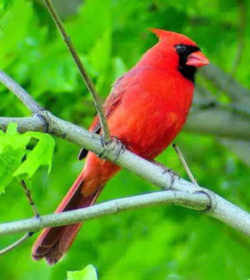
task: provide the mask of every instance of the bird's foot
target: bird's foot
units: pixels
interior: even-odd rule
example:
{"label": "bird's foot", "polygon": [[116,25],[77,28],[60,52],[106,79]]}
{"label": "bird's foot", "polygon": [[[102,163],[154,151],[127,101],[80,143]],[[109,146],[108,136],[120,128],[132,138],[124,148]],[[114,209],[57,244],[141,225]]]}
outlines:
{"label": "bird's foot", "polygon": [[174,185],[176,179],[180,179],[180,176],[175,172],[173,170],[162,165],[161,165],[163,169],[163,174],[169,173],[167,174],[169,174],[171,178],[170,185],[167,189],[172,189]]}
{"label": "bird's foot", "polygon": [[97,155],[101,158],[107,159],[107,155],[111,155],[112,157],[112,161],[115,162],[116,162],[120,155],[120,154],[124,152],[126,148],[125,147],[123,143],[117,138],[116,137],[112,137],[112,140],[107,142],[104,141],[103,137],[101,137],[101,143],[103,147],[103,151]]}
{"label": "bird's foot", "polygon": [[168,173],[170,176],[171,177],[170,186],[165,188],[166,189],[172,189],[176,179],[180,179],[180,176],[175,172],[171,169],[166,167],[166,166],[154,160],[151,161],[162,168],[162,173],[164,174]]}

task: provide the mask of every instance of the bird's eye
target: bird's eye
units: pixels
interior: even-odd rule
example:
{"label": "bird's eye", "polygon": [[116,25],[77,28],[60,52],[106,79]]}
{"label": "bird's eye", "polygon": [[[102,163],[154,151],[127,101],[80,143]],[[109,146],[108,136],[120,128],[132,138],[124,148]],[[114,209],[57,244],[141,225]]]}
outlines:
{"label": "bird's eye", "polygon": [[175,48],[177,52],[180,56],[187,56],[193,52],[199,51],[200,50],[199,47],[191,45],[180,44],[176,44],[178,45],[175,45]]}
{"label": "bird's eye", "polygon": [[178,54],[185,54],[187,51],[187,46],[183,44],[179,44],[175,46],[176,50],[177,50]]}

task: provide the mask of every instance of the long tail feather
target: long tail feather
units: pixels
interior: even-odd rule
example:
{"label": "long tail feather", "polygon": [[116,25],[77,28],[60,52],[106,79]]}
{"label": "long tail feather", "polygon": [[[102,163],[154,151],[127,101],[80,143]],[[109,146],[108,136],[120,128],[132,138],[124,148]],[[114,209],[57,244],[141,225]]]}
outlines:
{"label": "long tail feather", "polygon": [[[79,223],[77,224],[44,229],[37,239],[33,246],[32,253],[33,259],[38,260],[42,258],[45,258],[49,264],[55,264],[64,254],[68,250],[75,238],[83,223]],[[55,212],[57,213],[70,210],[75,209],[86,207],[94,204],[96,200],[102,189],[101,186],[97,192],[87,197],[85,197],[81,194],[81,190],[84,183],[83,175],[80,175],[75,182],[63,200],[58,207]]]}

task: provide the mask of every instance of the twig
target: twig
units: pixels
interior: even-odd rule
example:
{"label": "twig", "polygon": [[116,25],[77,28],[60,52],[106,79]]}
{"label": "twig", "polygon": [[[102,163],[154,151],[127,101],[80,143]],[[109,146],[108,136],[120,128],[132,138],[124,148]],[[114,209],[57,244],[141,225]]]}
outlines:
{"label": "twig", "polygon": [[2,71],[0,71],[0,81],[11,91],[17,96],[30,111],[34,114],[35,114],[42,110],[42,108],[26,91],[10,77],[7,75]]}
{"label": "twig", "polygon": [[[33,219],[35,218],[16,221],[3,224],[0,224],[0,236],[3,235],[29,231],[35,231],[47,227],[53,227],[76,223],[81,221],[88,220],[107,215],[116,214],[123,211],[156,205],[166,205],[170,204],[182,206],[198,210],[199,211],[206,209],[210,202],[207,195],[202,192],[198,192],[190,193],[182,191],[162,191],[141,195],[119,199],[102,203],[89,207],[60,213],[41,216],[41,220]],[[227,223],[229,225],[242,232],[247,236],[250,236],[250,215],[236,206],[216,195],[215,194],[216,212],[210,211],[205,213]]]}
{"label": "twig", "polygon": [[21,180],[21,184],[24,190],[26,196],[33,211],[35,217],[39,218],[40,216],[40,215],[36,206],[32,198],[31,193],[24,180]]}
{"label": "twig", "polygon": [[65,29],[62,22],[55,9],[51,1],[52,0],[44,0],[46,6],[57,27],[65,42],[80,72],[82,78],[86,86],[92,95],[94,102],[95,107],[98,114],[100,123],[102,128],[104,141],[107,143],[111,140],[105,116],[103,112],[102,103],[96,91],[93,83],[82,63],[72,42]]}
{"label": "twig", "polygon": [[199,186],[190,169],[185,159],[183,154],[178,145],[174,143],[173,145],[172,145],[178,156],[188,176],[192,183],[198,187],[199,187]]}
{"label": "twig", "polygon": [[67,211],[57,214],[53,214],[42,216],[40,222],[36,219],[30,219],[2,224],[0,224],[0,236],[6,234],[12,234],[27,231],[35,231],[45,227],[51,227],[72,224],[82,221],[113,214],[128,210],[156,205],[170,205],[168,204],[181,205],[199,211],[203,211],[209,203],[208,197],[202,193],[189,193],[178,191],[174,191],[162,191],[156,192],[124,198],[117,199],[102,203],[92,206],[71,211]]}
{"label": "twig", "polygon": [[25,234],[22,237],[12,244],[1,250],[0,251],[0,255],[3,255],[14,249],[19,246],[23,243],[30,237],[33,235],[33,232],[29,232]]}
{"label": "twig", "polygon": [[[3,255],[14,249],[19,246],[23,243],[30,237],[34,234],[34,231],[31,231],[27,233],[18,240],[12,244],[1,250],[0,251],[0,255]],[[33,212],[36,218],[40,221],[40,216],[32,198],[31,193],[26,184],[24,180],[21,180],[21,185],[23,188],[26,196],[28,200],[30,205],[31,205]]]}

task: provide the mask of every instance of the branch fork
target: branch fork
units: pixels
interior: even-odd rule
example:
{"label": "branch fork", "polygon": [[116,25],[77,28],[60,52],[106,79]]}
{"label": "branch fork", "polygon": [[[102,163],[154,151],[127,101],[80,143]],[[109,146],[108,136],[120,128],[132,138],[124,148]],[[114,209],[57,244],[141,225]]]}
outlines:
{"label": "branch fork", "polygon": [[[176,179],[172,185],[171,191],[169,188],[172,179],[170,174],[160,166],[146,160],[125,149],[116,159],[117,164],[131,171],[158,186],[169,191],[160,192],[117,200],[114,202],[120,204],[119,209],[131,209],[149,205],[169,203],[193,208],[197,210],[206,210],[206,214],[213,217],[238,230],[250,237],[250,216],[247,212],[226,200],[208,189],[200,187],[200,185],[198,190],[196,185],[181,178]],[[101,142],[101,137],[67,121],[62,120],[46,110],[40,110],[38,115],[28,118],[0,118],[1,128],[5,128],[11,122],[16,121],[21,132],[30,131],[44,131],[46,122],[48,129],[48,133],[67,140],[84,147],[88,150],[92,151],[97,154],[103,153],[105,149]],[[104,203],[85,209],[71,211],[59,214],[54,214],[41,217],[41,222],[34,218],[0,225],[0,235],[17,232],[32,231],[37,230],[43,227],[54,226],[73,223],[79,221],[113,213],[114,201]],[[105,158],[112,161],[114,158],[113,149],[105,151]]]}

